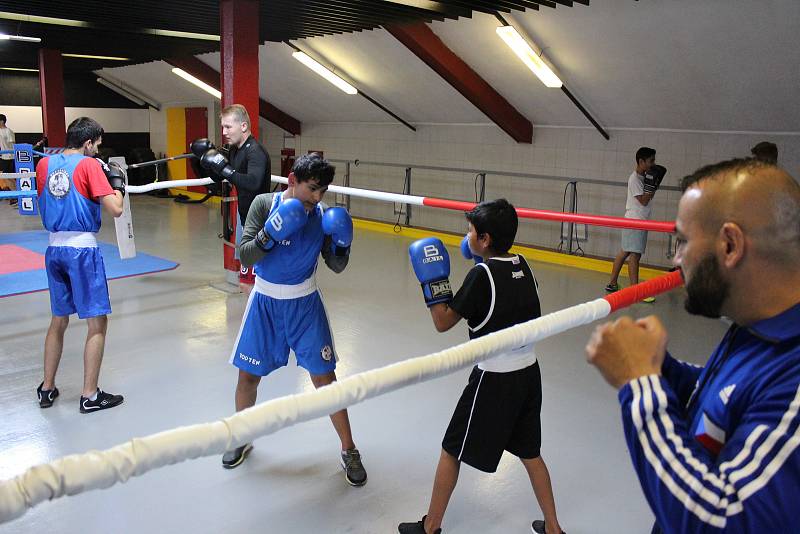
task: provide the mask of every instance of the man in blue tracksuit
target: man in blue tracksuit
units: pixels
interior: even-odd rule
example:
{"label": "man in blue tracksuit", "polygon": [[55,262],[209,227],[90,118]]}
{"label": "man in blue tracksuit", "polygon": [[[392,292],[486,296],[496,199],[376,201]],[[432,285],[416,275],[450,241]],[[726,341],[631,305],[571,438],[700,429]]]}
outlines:
{"label": "man in blue tracksuit", "polygon": [[734,322],[704,368],[692,366],[666,354],[667,333],[660,321],[652,316],[635,322],[628,317],[598,327],[587,345],[588,357],[612,386],[618,388],[627,443],[640,483],[657,520],[653,532],[798,532],[800,499],[800,288],[800,184],[772,163],[739,159],[708,166],[685,178],[677,219],[678,252],[675,261],[686,282],[688,312],[709,317],[728,317]]}

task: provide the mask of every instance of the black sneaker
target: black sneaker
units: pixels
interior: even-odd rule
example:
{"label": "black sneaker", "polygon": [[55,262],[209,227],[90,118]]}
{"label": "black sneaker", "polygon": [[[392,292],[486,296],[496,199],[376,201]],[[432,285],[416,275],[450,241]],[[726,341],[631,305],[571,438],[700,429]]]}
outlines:
{"label": "black sneaker", "polygon": [[[546,531],[545,526],[545,521],[541,520],[534,520],[531,525],[531,530],[536,534],[545,534]],[[561,534],[566,534],[562,529]]]}
{"label": "black sneaker", "polygon": [[[399,534],[427,534],[424,527],[424,523],[427,516],[423,516],[423,517],[420,521],[411,523],[403,523],[399,524],[398,529]],[[432,534],[441,534],[441,528],[437,528]]]}
{"label": "black sneaker", "polygon": [[37,387],[37,395],[39,400],[40,408],[48,408],[52,406],[55,400],[59,395],[59,390],[55,387],[51,390],[42,390],[43,382]]}
{"label": "black sneaker", "polygon": [[354,448],[346,451],[342,451],[341,456],[341,464],[345,472],[346,482],[352,486],[363,486],[367,481],[367,474],[362,463],[360,454],[358,450]]}
{"label": "black sneaker", "polygon": [[617,283],[610,283],[605,287],[605,291],[611,293],[619,291],[620,287]]}
{"label": "black sneaker", "polygon": [[232,469],[242,464],[253,447],[251,443],[248,443],[242,446],[226,452],[223,456],[222,463],[223,468]]}
{"label": "black sneaker", "polygon": [[97,388],[97,396],[95,400],[90,400],[89,398],[81,396],[80,401],[80,412],[85,414],[107,409],[117,406],[123,402],[124,398],[122,395],[116,395],[105,392]]}

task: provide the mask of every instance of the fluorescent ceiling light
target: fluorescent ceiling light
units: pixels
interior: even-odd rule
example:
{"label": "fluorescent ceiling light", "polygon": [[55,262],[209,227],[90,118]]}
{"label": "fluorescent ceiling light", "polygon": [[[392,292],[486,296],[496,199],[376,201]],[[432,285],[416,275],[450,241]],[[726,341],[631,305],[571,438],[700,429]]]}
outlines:
{"label": "fluorescent ceiling light", "polygon": [[12,35],[0,33],[0,40],[13,40],[27,42],[34,42],[38,43],[41,42],[41,38],[35,37],[31,37],[16,35]]}
{"label": "fluorescent ceiling light", "polygon": [[13,71],[34,72],[38,72],[38,69],[27,68],[7,67],[0,67],[0,70]]}
{"label": "fluorescent ceiling light", "polygon": [[129,61],[131,58],[111,56],[93,55],[80,54],[68,53],[62,53],[62,56],[67,57],[87,59],[111,60],[118,61]]}
{"label": "fluorescent ceiling light", "polygon": [[99,83],[140,106],[148,104],[145,101],[113,83],[105,79],[99,77],[95,80]]}
{"label": "fluorescent ceiling light", "polygon": [[145,29],[145,33],[150,33],[161,36],[173,37],[202,40],[219,41],[221,40],[219,35],[188,32],[170,30],[154,29]]}
{"label": "fluorescent ceiling light", "polygon": [[161,105],[150,97],[133,88],[121,81],[103,74],[98,74],[97,82],[139,105],[147,105],[156,109],[156,110],[160,110]]}
{"label": "fluorescent ceiling light", "polygon": [[424,0],[383,0],[387,2],[430,11],[441,12],[446,12],[446,7],[440,1]]}
{"label": "fluorescent ceiling light", "polygon": [[14,20],[44,24],[60,25],[78,27],[86,27],[90,25],[89,22],[67,19],[20,14],[9,12],[0,12],[0,19]]}
{"label": "fluorescent ceiling light", "polygon": [[[84,21],[51,17],[36,16],[7,12],[0,12],[0,19],[12,20],[44,24],[75,27],[103,27],[100,25]],[[163,36],[193,39],[204,40],[220,41],[219,35],[207,34],[157,29],[144,28],[136,30],[123,30],[128,32],[149,34]]]}
{"label": "fluorescent ceiling light", "polygon": [[173,68],[172,71],[175,74],[219,99],[221,99],[222,93],[218,90],[195,77],[183,70],[179,68]]}
{"label": "fluorescent ceiling light", "polygon": [[558,77],[517,31],[513,26],[503,26],[496,29],[497,33],[503,40],[528,67],[547,87],[556,88],[562,87],[562,82]]}
{"label": "fluorescent ceiling light", "polygon": [[358,93],[357,89],[303,52],[297,51],[292,54],[293,57],[318,74],[347,94],[354,95]]}

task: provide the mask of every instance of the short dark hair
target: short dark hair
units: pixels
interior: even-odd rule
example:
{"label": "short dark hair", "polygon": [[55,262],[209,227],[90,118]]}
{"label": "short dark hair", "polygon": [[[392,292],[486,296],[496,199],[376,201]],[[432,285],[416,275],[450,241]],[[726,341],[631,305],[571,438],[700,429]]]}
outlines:
{"label": "short dark hair", "polygon": [[293,173],[298,182],[304,182],[312,179],[317,181],[320,186],[326,187],[332,182],[335,176],[335,166],[331,164],[318,153],[314,152],[299,157],[295,162],[292,168]]}
{"label": "short dark hair", "polygon": [[70,123],[67,131],[65,147],[71,149],[81,148],[86,141],[96,142],[104,133],[102,126],[96,121],[88,117],[79,117]]}
{"label": "short dark hair", "polygon": [[5,122],[3,123],[7,122],[7,120],[6,115],[2,114],[0,114],[0,121]]}
{"label": "short dark hair", "polygon": [[466,219],[472,224],[479,235],[486,234],[491,235],[491,249],[495,252],[501,254],[508,252],[514,242],[518,226],[518,218],[515,208],[505,199],[500,199],[482,202],[470,211],[465,213]]}
{"label": "short dark hair", "polygon": [[771,142],[763,141],[755,145],[751,150],[752,155],[756,158],[772,164],[777,164],[778,156],[778,150],[777,145]]}
{"label": "short dark hair", "polygon": [[637,165],[640,160],[646,160],[656,155],[656,150],[652,148],[643,146],[638,149],[636,153],[636,161]]}
{"label": "short dark hair", "polygon": [[751,172],[776,166],[773,164],[757,158],[736,158],[704,166],[696,170],[693,174],[686,176],[681,180],[680,187],[684,192],[689,188],[698,184],[706,179],[718,177],[731,173],[737,173],[745,170]]}

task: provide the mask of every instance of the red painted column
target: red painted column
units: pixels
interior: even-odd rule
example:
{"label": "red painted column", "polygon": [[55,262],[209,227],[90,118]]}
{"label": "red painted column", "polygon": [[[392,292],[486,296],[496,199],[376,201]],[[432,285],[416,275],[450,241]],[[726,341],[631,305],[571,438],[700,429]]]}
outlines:
{"label": "red painted column", "polygon": [[[260,106],[259,87],[259,70],[258,49],[260,41],[259,32],[259,0],[220,0],[221,70],[222,108],[234,104],[241,104],[246,108],[251,119],[250,128],[253,136],[258,140],[258,127]],[[234,260],[234,249],[229,246],[223,246],[224,268],[229,272],[230,282],[234,271],[238,274],[240,266],[238,260]],[[232,228],[236,229],[238,202],[223,203],[223,216]],[[236,237],[234,231],[230,237],[235,243]]]}
{"label": "red painted column", "polygon": [[223,107],[233,104],[241,104],[245,106],[252,120],[251,129],[254,137],[258,138],[258,122],[260,102],[259,95],[259,63],[258,59],[259,35],[259,2],[255,0],[221,0],[220,5],[221,37],[221,73],[222,103]]}
{"label": "red painted column", "polygon": [[58,50],[41,48],[39,52],[39,66],[40,88],[42,108],[43,132],[48,138],[49,145],[55,147],[64,147],[66,135],[63,66],[62,53]]}

